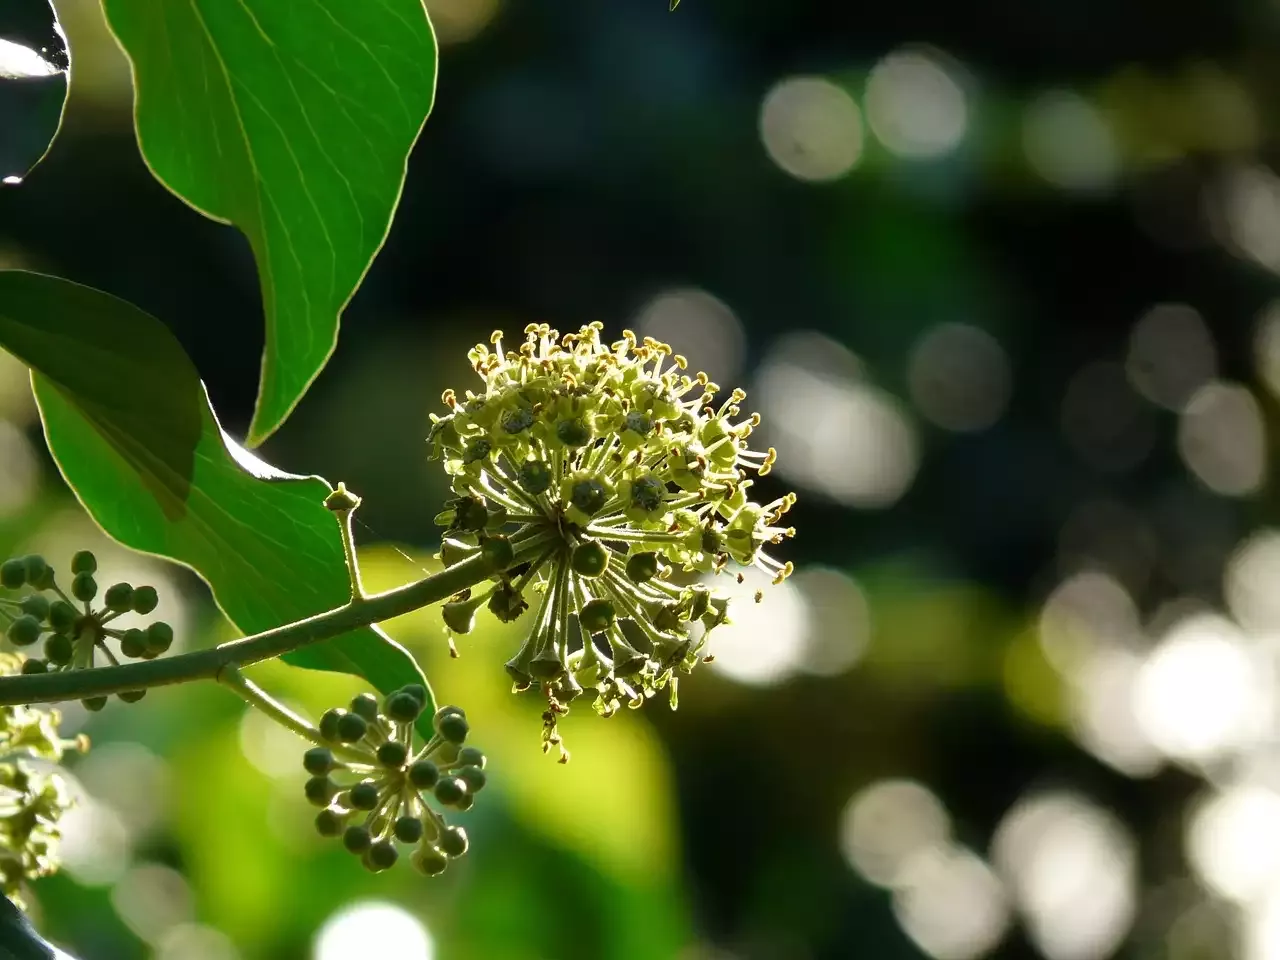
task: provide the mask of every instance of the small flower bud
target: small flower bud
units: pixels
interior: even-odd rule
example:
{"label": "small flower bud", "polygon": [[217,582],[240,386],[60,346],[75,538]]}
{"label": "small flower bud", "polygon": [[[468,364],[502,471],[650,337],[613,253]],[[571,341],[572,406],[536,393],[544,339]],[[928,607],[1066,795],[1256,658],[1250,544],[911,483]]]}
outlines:
{"label": "small flower bud", "polygon": [[134,612],[143,615],[147,615],[153,612],[158,604],[158,594],[155,588],[151,586],[141,586],[134,589],[132,599],[132,608]]}
{"label": "small flower bud", "polygon": [[464,715],[460,712],[444,712],[449,708],[445,708],[437,713],[434,723],[435,728],[440,735],[453,744],[461,745],[465,740],[469,731],[469,725]]}
{"label": "small flower bud", "polygon": [[26,583],[26,567],[24,561],[18,557],[6,561],[0,565],[0,585],[8,589],[15,590],[20,588]]}
{"label": "small flower bud", "polygon": [[373,840],[369,830],[361,825],[351,825],[343,832],[343,845],[350,853],[361,854],[370,848]]}
{"label": "small flower bud", "polygon": [[326,776],[314,776],[306,782],[304,789],[307,800],[314,806],[323,807],[327,806],[338,791],[338,786]]}
{"label": "small flower bud", "polygon": [[402,690],[387,698],[385,702],[385,713],[391,719],[401,723],[411,723],[415,721],[422,711],[422,704],[412,695]]}
{"label": "small flower bud", "polygon": [[332,809],[324,809],[319,812],[315,819],[315,828],[322,837],[333,837],[339,835],[343,830],[345,819],[336,811]]}
{"label": "small flower bud", "polygon": [[348,491],[343,482],[339,482],[338,487],[328,495],[324,502],[326,508],[334,512],[349,511],[356,509],[361,504],[361,498]]}
{"label": "small flower bud", "polygon": [[378,702],[376,697],[368,693],[361,693],[352,699],[349,706],[351,712],[358,715],[369,723],[375,723],[378,717]]}
{"label": "small flower bud", "polygon": [[74,645],[72,640],[64,634],[51,634],[46,638],[43,648],[45,658],[53,665],[64,666],[70,663],[74,655]]}
{"label": "small flower bud", "polygon": [[48,575],[50,569],[44,557],[35,554],[24,557],[26,579],[27,583],[39,588]]}
{"label": "small flower bud", "polygon": [[571,565],[574,571],[584,577],[592,579],[602,576],[607,569],[610,551],[601,544],[595,541],[588,541],[575,547],[571,560]]}
{"label": "small flower bud", "polygon": [[92,574],[97,571],[97,561],[95,556],[91,551],[85,550],[81,550],[74,555],[71,562],[71,570],[73,574],[78,574],[83,573]]}
{"label": "small flower bud", "polygon": [[419,842],[424,832],[424,827],[422,822],[419,818],[406,815],[398,818],[394,825],[394,834],[399,841],[409,844]]}
{"label": "small flower bud", "polygon": [[423,789],[429,789],[435,786],[439,779],[439,770],[435,763],[427,759],[420,759],[412,764],[409,768],[408,774],[410,782],[416,787]]}
{"label": "small flower bud", "polygon": [[435,847],[429,847],[419,851],[413,858],[413,863],[416,869],[426,876],[437,876],[445,871],[448,865],[448,858]]}
{"label": "small flower bud", "polygon": [[406,747],[400,741],[390,740],[377,747],[376,755],[379,763],[389,769],[400,769],[407,760],[408,752]]}
{"label": "small flower bud", "polygon": [[397,861],[399,854],[394,845],[389,840],[381,840],[374,843],[370,848],[367,854],[368,861],[375,871],[390,869]]}
{"label": "small flower bud", "polygon": [[592,634],[602,632],[608,629],[615,621],[616,613],[613,603],[602,598],[596,598],[584,604],[579,614],[579,621],[582,627]]}
{"label": "small flower bud", "polygon": [[439,780],[434,787],[434,795],[439,802],[447,806],[456,805],[467,793],[467,787],[466,782],[457,777],[448,776]]}
{"label": "small flower bud", "polygon": [[485,754],[478,748],[472,746],[468,746],[463,748],[459,751],[458,762],[465,765],[477,767],[481,769],[485,768],[487,761]]}
{"label": "small flower bud", "polygon": [[91,712],[96,712],[100,711],[106,706],[108,697],[104,696],[83,699],[81,702],[82,706],[87,710]]}
{"label": "small flower bud", "polygon": [[21,647],[30,646],[38,640],[42,632],[42,627],[37,618],[29,614],[23,614],[12,621],[7,630],[6,634],[9,640],[16,646]]}
{"label": "small flower bud", "polygon": [[372,780],[363,780],[352,787],[349,792],[350,805],[357,810],[373,810],[378,804],[380,791],[376,782]]}
{"label": "small flower bud", "polygon": [[85,603],[89,603],[97,596],[98,586],[92,574],[86,573],[79,573],[73,578],[71,586],[71,593],[74,598]]}
{"label": "small flower bud", "polygon": [[480,767],[474,766],[465,766],[456,771],[456,775],[466,783],[470,792],[474,793],[479,791],[485,786],[486,780],[486,774]]}
{"label": "small flower bud", "polygon": [[520,485],[526,492],[535,496],[542,494],[550,488],[553,476],[550,466],[545,461],[533,460],[522,463],[518,475],[518,481]]}
{"label": "small flower bud", "polygon": [[121,652],[125,657],[134,658],[143,657],[147,651],[146,636],[143,630],[136,628],[132,628],[125,631],[120,640]]}
{"label": "small flower bud", "polygon": [[65,601],[58,600],[51,603],[48,619],[50,625],[54,631],[61,633],[69,633],[74,627],[79,615],[74,607]]}
{"label": "small flower bud", "polygon": [[469,844],[465,829],[459,826],[452,826],[445,829],[438,840],[438,846],[448,857],[455,858],[463,856],[467,851]]}
{"label": "small flower bud", "polygon": [[500,535],[482,537],[481,546],[481,552],[489,561],[493,569],[497,571],[504,571],[514,563],[514,551],[507,537]]}
{"label": "small flower bud", "polygon": [[30,658],[23,661],[21,669],[21,673],[25,675],[41,674],[47,672],[47,665],[43,660]]}
{"label": "small flower bud", "polygon": [[515,620],[528,609],[528,604],[520,593],[515,590],[509,583],[501,583],[491,592],[488,603],[488,610],[501,622],[506,623]]}
{"label": "small flower bud", "polygon": [[326,740],[331,742],[339,740],[339,732],[338,727],[344,712],[336,708],[331,708],[322,715],[318,726],[321,736]]}
{"label": "small flower bud", "polygon": [[317,746],[309,749],[304,753],[303,764],[306,771],[317,777],[326,776],[335,766],[334,756],[329,748]]}
{"label": "small flower bud", "polygon": [[637,583],[643,583],[647,582],[657,575],[659,568],[657,554],[652,552],[633,553],[628,559],[626,566],[626,571],[628,578]]}
{"label": "small flower bud", "polygon": [[132,585],[126,582],[119,582],[108,587],[103,596],[103,601],[108,610],[122,613],[132,610],[134,591]]}
{"label": "small flower bud", "polygon": [[367,732],[368,725],[363,717],[355,713],[345,713],[339,719],[337,725],[337,739],[347,743],[353,743],[363,739]]}
{"label": "small flower bud", "polygon": [[165,653],[171,646],[174,638],[173,628],[167,623],[160,620],[149,625],[145,630],[147,653],[154,655]]}
{"label": "small flower bud", "polygon": [[50,601],[41,594],[33,594],[24,598],[19,605],[23,613],[33,617],[38,621],[42,622],[47,619],[50,609]]}
{"label": "small flower bud", "polygon": [[402,687],[400,692],[407,694],[415,698],[419,704],[419,712],[424,709],[429,699],[427,688],[422,683],[413,683]]}
{"label": "small flower bud", "polygon": [[122,702],[129,703],[137,702],[144,698],[146,694],[146,689],[141,689],[137,690],[119,692],[118,697]]}

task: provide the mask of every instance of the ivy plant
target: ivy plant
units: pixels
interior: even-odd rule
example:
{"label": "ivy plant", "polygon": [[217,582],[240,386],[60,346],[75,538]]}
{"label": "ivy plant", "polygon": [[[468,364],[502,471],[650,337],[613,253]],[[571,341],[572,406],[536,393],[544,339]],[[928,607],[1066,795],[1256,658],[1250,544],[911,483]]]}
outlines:
{"label": "ivy plant", "polygon": [[[411,149],[433,103],[437,49],[422,0],[318,0],[286,7],[272,0],[102,0],[108,22],[132,64],[139,149],[158,180],[198,211],[241,229],[254,252],[261,284],[266,345],[256,412],[243,444],[224,432],[194,366],[164,323],[125,301],[67,279],[16,270],[0,270],[0,346],[28,365],[49,450],[66,481],[96,524],[121,544],[189,566],[207,582],[220,609],[244,636],[219,646],[169,655],[174,629],[155,618],[155,588],[115,581],[88,550],[57,571],[37,554],[0,563],[0,739],[0,884],[17,903],[26,884],[57,869],[58,821],[71,802],[57,765],[66,751],[88,747],[58,734],[58,712],[38,706],[76,699],[96,711],[112,696],[136,704],[154,686],[205,681],[217,683],[299,736],[316,826],[376,873],[407,857],[423,874],[436,875],[468,850],[468,835],[446,818],[471,806],[491,775],[461,707],[437,704],[419,663],[377,624],[439,603],[449,635],[469,633],[480,615],[519,625],[522,641],[503,665],[515,691],[542,698],[542,750],[568,761],[557,721],[578,702],[604,717],[662,695],[675,707],[679,681],[705,657],[708,633],[730,616],[711,575],[753,565],[782,580],[792,568],[764,551],[794,533],[783,521],[793,495],[760,504],[752,496],[753,477],[769,473],[776,454],[750,448],[759,417],[742,413],[743,391],[721,389],[666,344],[625,331],[611,341],[598,323],[567,333],[532,325],[510,342],[499,332],[471,350],[472,388],[444,393],[425,446],[448,476],[453,496],[439,507],[442,571],[375,595],[363,587],[351,526],[361,499],[340,483],[279,472],[249,450],[281,426],[333,351],[341,315],[389,230]],[[295,666],[358,675],[371,689],[313,720],[296,714],[246,677],[242,668],[275,657]]]}

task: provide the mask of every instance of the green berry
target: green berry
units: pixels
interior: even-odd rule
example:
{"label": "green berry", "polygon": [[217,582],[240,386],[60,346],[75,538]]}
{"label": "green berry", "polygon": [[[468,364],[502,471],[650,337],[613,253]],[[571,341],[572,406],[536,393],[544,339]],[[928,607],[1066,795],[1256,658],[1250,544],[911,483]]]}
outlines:
{"label": "green berry", "polygon": [[459,801],[454,804],[454,808],[462,812],[468,811],[474,806],[475,800],[475,795],[468,792]]}
{"label": "green berry", "polygon": [[333,754],[328,748],[318,746],[309,749],[304,753],[303,764],[304,768],[315,777],[322,777],[328,774],[335,766]]}
{"label": "green berry", "polygon": [[343,831],[344,818],[333,809],[324,809],[319,812],[315,819],[315,828],[322,837],[334,837]]}
{"label": "green berry", "polygon": [[527,492],[535,496],[543,493],[550,487],[552,480],[552,472],[550,467],[545,461],[536,460],[524,462],[519,470],[518,479],[520,486]]}
{"label": "green berry", "polygon": [[63,600],[58,600],[51,603],[48,619],[49,623],[53,630],[60,633],[68,633],[74,628],[79,615],[72,605]]}
{"label": "green berry", "polygon": [[338,726],[344,712],[337,708],[333,708],[326,711],[321,717],[318,727],[321,736],[328,741],[336,741],[338,737]]}
{"label": "green berry", "polygon": [[23,560],[14,558],[6,561],[0,565],[0,585],[8,589],[14,590],[22,587],[26,581],[26,566]]}
{"label": "green berry", "polygon": [[71,588],[72,597],[84,603],[89,603],[97,596],[98,586],[92,574],[86,573],[77,573],[72,581]]}
{"label": "green berry", "polygon": [[344,713],[340,718],[337,725],[337,739],[347,743],[354,743],[365,737],[369,726],[363,717],[355,713]]}
{"label": "green berry", "polygon": [[73,574],[78,574],[83,573],[92,574],[97,571],[97,560],[93,553],[87,550],[83,550],[76,553],[73,557],[71,563],[71,570]]}
{"label": "green berry", "polygon": [[160,620],[149,625],[146,629],[146,643],[148,654],[160,654],[166,652],[173,643],[174,635],[173,628],[167,623]]}
{"label": "green berry", "polygon": [[487,758],[479,748],[472,746],[462,748],[459,753],[457,762],[464,765],[477,767],[483,770],[487,762]]}
{"label": "green berry", "polygon": [[611,626],[616,617],[616,611],[614,605],[609,601],[602,598],[596,598],[587,602],[582,608],[579,614],[579,620],[583,628],[592,634],[603,632]]}
{"label": "green berry", "polygon": [[343,834],[343,845],[349,851],[356,854],[361,854],[371,846],[372,840],[370,832],[366,827],[359,825],[353,825],[346,828]]}
{"label": "green berry", "polygon": [[33,585],[39,585],[47,578],[50,569],[44,557],[39,555],[30,555],[24,558],[24,562],[27,582]]}
{"label": "green berry", "polygon": [[443,716],[437,715],[435,722],[435,726],[438,733],[451,743],[461,745],[465,740],[469,731],[469,725],[464,715],[460,713],[448,713]]}
{"label": "green berry", "polygon": [[21,601],[20,606],[23,612],[42,622],[47,619],[50,609],[50,602],[46,597],[40,594],[33,594],[26,597]]}
{"label": "green berry", "polygon": [[70,663],[74,655],[74,645],[72,640],[64,634],[52,634],[46,638],[43,648],[46,659],[51,663],[59,666],[63,666]]}
{"label": "green berry", "polygon": [[448,865],[448,858],[436,848],[432,847],[422,850],[413,857],[414,867],[426,876],[437,876],[445,871]]}
{"label": "green berry", "polygon": [[29,658],[23,661],[21,672],[25,675],[41,674],[47,672],[47,664],[42,660],[33,658]]}
{"label": "green berry", "polygon": [[469,845],[466,831],[461,827],[453,826],[445,829],[441,835],[438,844],[440,849],[449,857],[456,858],[463,856],[467,851]]}
{"label": "green berry", "polygon": [[571,504],[588,517],[594,517],[608,502],[610,495],[609,489],[600,480],[589,477],[568,483],[567,498]]}
{"label": "green berry", "polygon": [[420,683],[413,683],[403,687],[399,692],[412,696],[419,703],[419,712],[424,709],[429,700],[428,692],[425,686]]}
{"label": "green berry", "polygon": [[376,872],[394,867],[399,855],[397,849],[389,840],[380,840],[372,845],[367,854],[368,862]]}
{"label": "green berry", "polygon": [[467,793],[467,787],[465,782],[457,777],[449,776],[443,778],[435,785],[434,792],[436,799],[447,807],[458,803]]}
{"label": "green berry", "polygon": [[326,776],[314,776],[306,782],[304,790],[307,799],[313,806],[324,807],[328,805],[338,790],[337,785]]}
{"label": "green berry", "polygon": [[14,645],[20,647],[29,646],[37,641],[42,632],[42,627],[39,621],[33,616],[29,614],[24,614],[12,621],[7,630],[7,637]]}
{"label": "green berry", "polygon": [[423,759],[415,762],[409,767],[408,775],[411,783],[421,789],[429,789],[435,786],[439,779],[439,770],[435,763],[429,760]]}
{"label": "green berry", "polygon": [[609,561],[609,550],[598,542],[590,541],[579,545],[574,549],[571,560],[572,569],[581,576],[593,579],[602,576],[607,568]]}
{"label": "green berry", "polygon": [[498,535],[483,538],[481,544],[481,552],[488,559],[494,570],[506,570],[514,563],[514,551],[507,537]]}
{"label": "green berry", "polygon": [[351,712],[360,716],[369,723],[376,722],[378,715],[378,702],[375,696],[368,693],[361,693],[352,699],[350,706]]}
{"label": "green berry", "polygon": [[422,705],[414,696],[402,690],[387,698],[385,705],[386,714],[393,720],[403,723],[413,723],[421,713]]}
{"label": "green berry", "polygon": [[575,448],[583,446],[591,440],[591,431],[587,424],[578,418],[560,421],[556,426],[555,432],[557,437],[564,445]]}
{"label": "green berry", "polygon": [[81,701],[82,705],[90,712],[97,712],[103,709],[107,703],[107,696],[88,698]]}
{"label": "green berry", "polygon": [[381,744],[376,751],[377,758],[380,764],[390,769],[397,769],[403,766],[407,759],[408,752],[406,747],[398,741],[391,740]]}
{"label": "green berry", "polygon": [[121,652],[126,658],[141,658],[147,653],[146,635],[141,629],[132,628],[125,631],[120,640]]}
{"label": "green berry", "polygon": [[139,689],[141,690],[125,691],[118,694],[120,700],[127,703],[133,703],[139,701],[145,697],[146,693],[146,689]]}
{"label": "green berry", "polygon": [[368,811],[376,807],[380,798],[378,785],[373,780],[364,780],[352,787],[349,792],[350,806],[356,809]]}
{"label": "green berry", "polygon": [[134,612],[144,615],[149,614],[155,610],[158,604],[158,595],[156,589],[152,586],[141,586],[134,589],[132,597],[132,608]]}
{"label": "green berry", "polygon": [[104,603],[109,611],[121,613],[131,611],[133,604],[134,587],[126,582],[119,582],[108,587],[104,594]]}
{"label": "green berry", "polygon": [[424,832],[424,827],[422,822],[419,818],[405,815],[398,818],[394,825],[394,834],[401,842],[409,844],[416,843],[422,836]]}
{"label": "green berry", "polygon": [[629,579],[637,583],[645,583],[657,575],[659,568],[657,554],[652,552],[633,553],[628,559],[626,566],[626,573]]}
{"label": "green berry", "polygon": [[466,766],[456,771],[456,775],[466,783],[470,792],[477,792],[483,788],[486,782],[486,775],[484,771],[478,767],[474,766]]}

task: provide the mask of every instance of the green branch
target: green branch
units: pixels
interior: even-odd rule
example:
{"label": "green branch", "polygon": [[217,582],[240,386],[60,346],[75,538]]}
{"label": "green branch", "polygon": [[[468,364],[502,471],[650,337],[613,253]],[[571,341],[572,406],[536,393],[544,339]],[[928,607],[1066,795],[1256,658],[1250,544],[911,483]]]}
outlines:
{"label": "green branch", "polygon": [[[388,620],[443,601],[465,589],[486,581],[495,571],[492,562],[483,554],[477,554],[443,571],[384,593],[354,599],[343,606],[293,623],[207,649],[170,657],[109,667],[5,677],[0,677],[0,706],[74,700],[203,679],[216,679],[226,666],[245,666],[277,657],[304,646],[344,634],[352,630]],[[517,547],[514,563],[524,562],[545,547],[535,538]]]}

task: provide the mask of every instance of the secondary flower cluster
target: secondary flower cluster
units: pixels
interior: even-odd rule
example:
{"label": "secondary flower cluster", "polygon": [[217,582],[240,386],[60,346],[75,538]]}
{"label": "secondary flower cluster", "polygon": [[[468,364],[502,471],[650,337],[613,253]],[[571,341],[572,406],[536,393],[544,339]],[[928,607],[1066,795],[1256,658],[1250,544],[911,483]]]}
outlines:
{"label": "secondary flower cluster", "polygon": [[[53,569],[39,554],[10,559],[0,565],[0,586],[13,592],[28,586],[32,591],[18,600],[0,596],[0,623],[7,622],[6,637],[15,647],[30,648],[42,640],[43,658],[29,656],[21,665],[23,674],[93,668],[98,651],[113,666],[120,661],[107,645],[106,639],[116,639],[122,657],[151,659],[167,651],[174,640],[171,626],[161,620],[145,627],[121,630],[107,625],[126,613],[151,614],[159,603],[156,588],[116,582],[103,592],[101,608],[92,606],[99,593],[96,558],[90,551],[80,551],[72,558],[69,594],[57,584]],[[81,701],[88,710],[99,710],[105,705],[107,697],[94,697]],[[145,690],[119,693],[120,700],[133,703],[144,696]]]}
{"label": "secondary flower cluster", "polygon": [[515,620],[537,602],[522,646],[506,665],[519,690],[539,685],[550,701],[544,727],[544,749],[559,743],[554,720],[572,699],[590,690],[598,713],[611,716],[624,703],[637,707],[664,687],[676,703],[677,674],[689,672],[704,653],[707,630],[725,622],[727,604],[703,584],[670,582],[673,569],[690,574],[721,573],[731,564],[761,568],[779,583],[792,569],[763,550],[795,532],[781,521],[794,502],[792,493],[762,505],[751,500],[752,474],[767,475],[777,454],[750,450],[747,442],[760,417],[742,415],[743,390],[726,395],[703,374],[688,376],[686,361],[665,344],[624,331],[622,340],[606,345],[596,323],[564,336],[546,326],[530,326],[518,350],[505,352],[500,332],[468,354],[484,385],[482,392],[444,393],[449,414],[433,417],[432,453],[444,459],[456,497],[436,520],[447,529],[441,556],[450,565],[482,550],[501,557],[510,548],[522,562],[496,576],[490,588],[461,595],[444,608],[445,622],[456,633],[468,633],[482,605],[503,621]]}
{"label": "secondary flower cluster", "polygon": [[[453,706],[442,707],[434,716],[435,736],[419,750],[412,750],[414,725],[428,699],[425,688],[415,683],[387,696],[381,706],[373,695],[361,694],[351,701],[349,710],[333,709],[322,716],[318,732],[330,745],[310,748],[304,756],[304,768],[312,775],[305,788],[308,801],[322,808],[314,824],[322,836],[341,837],[345,849],[361,857],[364,866],[375,873],[392,867],[400,857],[396,842],[417,845],[411,859],[419,871],[429,876],[444,872],[450,859],[461,857],[469,847],[465,829],[448,825],[430,802],[467,811],[486,782],[486,756],[473,746],[463,746],[470,730],[463,710]],[[339,784],[332,777],[336,773],[358,778],[353,783]]]}
{"label": "secondary flower cluster", "polygon": [[[7,897],[21,903],[20,891],[23,883],[54,873],[58,865],[59,822],[73,804],[66,783],[57,766],[67,749],[85,750],[88,742],[82,737],[72,741],[63,740],[58,733],[59,716],[58,711],[37,709],[29,706],[0,706],[0,888]],[[21,670],[21,658],[12,654],[0,654],[0,675],[13,675]]]}

